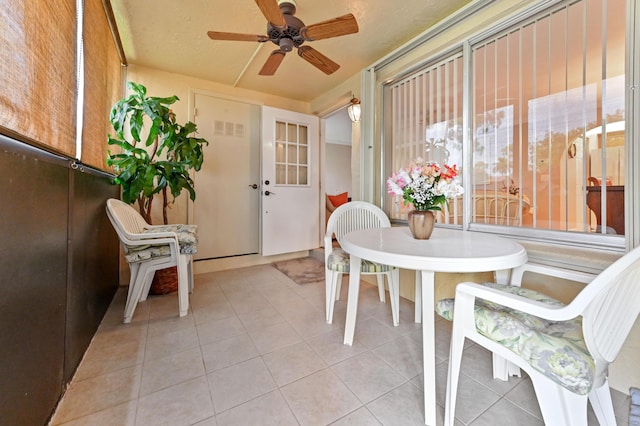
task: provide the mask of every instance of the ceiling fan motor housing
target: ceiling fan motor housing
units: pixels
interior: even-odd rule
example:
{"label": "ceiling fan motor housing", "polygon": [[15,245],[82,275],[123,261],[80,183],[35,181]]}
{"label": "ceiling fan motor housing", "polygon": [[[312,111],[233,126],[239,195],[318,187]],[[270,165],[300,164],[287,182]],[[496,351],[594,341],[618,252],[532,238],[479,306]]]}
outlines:
{"label": "ceiling fan motor housing", "polygon": [[[283,44],[282,42],[286,40],[290,40],[292,46],[298,47],[303,44],[305,40],[300,35],[300,31],[305,25],[301,20],[294,16],[289,14],[283,14],[285,20],[287,25],[287,28],[283,30],[278,29],[269,23],[267,26],[267,35],[272,42],[282,48]],[[293,49],[291,48],[284,51],[290,51]],[[288,41],[284,43],[289,45]]]}

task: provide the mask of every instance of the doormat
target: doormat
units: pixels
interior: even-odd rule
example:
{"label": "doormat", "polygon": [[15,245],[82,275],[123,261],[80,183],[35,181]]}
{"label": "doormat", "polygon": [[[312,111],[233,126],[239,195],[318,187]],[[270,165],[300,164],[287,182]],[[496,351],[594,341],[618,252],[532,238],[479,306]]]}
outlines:
{"label": "doormat", "polygon": [[278,262],[271,264],[277,269],[295,282],[300,285],[325,281],[325,270],[324,261],[310,257],[304,257],[306,258],[301,258]]}

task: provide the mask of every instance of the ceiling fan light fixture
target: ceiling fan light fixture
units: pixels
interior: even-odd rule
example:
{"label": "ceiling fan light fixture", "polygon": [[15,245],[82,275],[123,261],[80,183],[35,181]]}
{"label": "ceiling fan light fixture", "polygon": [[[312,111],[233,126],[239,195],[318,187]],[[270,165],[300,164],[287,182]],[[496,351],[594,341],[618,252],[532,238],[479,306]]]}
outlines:
{"label": "ceiling fan light fixture", "polygon": [[282,38],[279,42],[279,46],[281,51],[286,52],[290,52],[293,50],[294,44],[293,40],[292,40],[288,38]]}
{"label": "ceiling fan light fixture", "polygon": [[348,114],[352,122],[359,122],[361,117],[361,105],[359,99],[352,97],[351,102],[347,109]]}

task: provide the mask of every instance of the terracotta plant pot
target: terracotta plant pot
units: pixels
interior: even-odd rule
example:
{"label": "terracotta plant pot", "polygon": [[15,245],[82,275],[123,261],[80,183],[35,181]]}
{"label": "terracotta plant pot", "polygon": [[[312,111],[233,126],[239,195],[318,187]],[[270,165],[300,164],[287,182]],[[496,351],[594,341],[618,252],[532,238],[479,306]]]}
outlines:
{"label": "terracotta plant pot", "polygon": [[178,278],[177,267],[173,266],[168,268],[162,269],[155,272],[154,276],[149,292],[150,294],[157,295],[169,294],[178,290]]}

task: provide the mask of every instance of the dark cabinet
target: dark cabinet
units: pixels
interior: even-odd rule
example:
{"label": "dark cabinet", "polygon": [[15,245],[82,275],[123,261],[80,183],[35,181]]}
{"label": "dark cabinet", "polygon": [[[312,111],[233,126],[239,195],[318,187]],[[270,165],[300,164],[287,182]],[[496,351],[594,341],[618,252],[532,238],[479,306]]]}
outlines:
{"label": "dark cabinet", "polygon": [[[616,234],[625,235],[624,202],[624,185],[606,185],[606,227],[614,229]],[[602,225],[601,203],[602,199],[602,186],[587,186],[587,194],[586,199],[587,205],[595,214],[598,226]]]}

